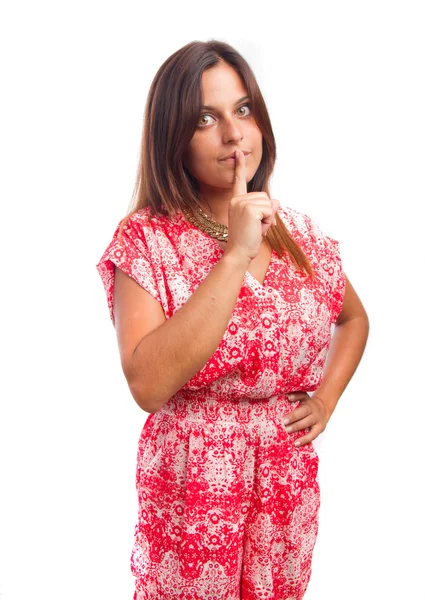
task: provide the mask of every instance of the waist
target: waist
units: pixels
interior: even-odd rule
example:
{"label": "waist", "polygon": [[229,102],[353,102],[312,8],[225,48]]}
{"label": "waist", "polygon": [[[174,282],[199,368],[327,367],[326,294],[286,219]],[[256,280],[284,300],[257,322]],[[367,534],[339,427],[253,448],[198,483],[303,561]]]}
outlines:
{"label": "waist", "polygon": [[194,394],[193,392],[181,391],[167,401],[156,414],[160,413],[169,415],[175,418],[195,422],[218,422],[251,423],[255,424],[263,420],[283,421],[284,417],[298,406],[300,402],[289,402],[287,393],[280,393],[270,397],[261,399],[245,398],[232,399],[231,397],[223,398],[207,392]]}

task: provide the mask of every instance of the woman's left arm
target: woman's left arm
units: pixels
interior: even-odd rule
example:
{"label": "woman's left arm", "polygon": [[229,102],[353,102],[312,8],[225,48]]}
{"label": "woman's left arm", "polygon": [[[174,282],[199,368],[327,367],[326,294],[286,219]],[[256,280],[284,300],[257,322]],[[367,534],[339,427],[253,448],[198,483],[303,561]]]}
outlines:
{"label": "woman's left arm", "polygon": [[319,387],[312,396],[320,397],[325,405],[328,421],[332,414],[341,396],[355,372],[364,352],[369,332],[369,319],[360,299],[345,274],[346,284],[342,309],[335,323],[336,327],[333,335],[327,357],[322,381]]}
{"label": "woman's left arm", "polygon": [[341,396],[356,370],[365,349],[369,331],[369,320],[361,301],[345,274],[346,284],[342,309],[335,324],[336,325],[328,352],[321,384],[310,398],[305,392],[294,392],[288,399],[292,401],[302,400],[301,404],[288,415],[288,423],[291,431],[296,431],[310,426],[309,432],[304,436],[298,439],[299,445],[308,443],[318,436],[325,428]]}

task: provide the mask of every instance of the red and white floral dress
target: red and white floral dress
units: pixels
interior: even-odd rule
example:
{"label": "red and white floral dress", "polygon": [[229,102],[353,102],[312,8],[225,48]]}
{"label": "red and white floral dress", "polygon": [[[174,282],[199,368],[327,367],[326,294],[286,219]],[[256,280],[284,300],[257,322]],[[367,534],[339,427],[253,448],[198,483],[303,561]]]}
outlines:
{"label": "red and white floral dress", "polygon": [[[286,399],[291,391],[314,392],[320,384],[331,337],[331,327],[341,311],[346,284],[337,241],[323,234],[319,227],[306,215],[288,207],[279,207],[278,214],[308,257],[317,276],[313,281],[287,258],[280,259],[274,250],[263,285],[247,271],[226,331],[218,347],[205,366],[156,412],[148,415],[138,442],[136,480],[139,508],[130,563],[135,580],[134,600],[302,600],[310,578],[312,556],[317,536],[320,499],[317,453],[312,443],[297,448],[294,443],[306,430],[287,434],[282,419],[300,404]],[[180,212],[172,217],[153,215],[149,222],[147,206],[131,216],[118,242],[119,224],[97,267],[105,288],[110,315],[114,325],[113,289],[115,264],[148,291],[161,305],[167,319],[181,308],[225,252],[215,240],[185,220]]]}

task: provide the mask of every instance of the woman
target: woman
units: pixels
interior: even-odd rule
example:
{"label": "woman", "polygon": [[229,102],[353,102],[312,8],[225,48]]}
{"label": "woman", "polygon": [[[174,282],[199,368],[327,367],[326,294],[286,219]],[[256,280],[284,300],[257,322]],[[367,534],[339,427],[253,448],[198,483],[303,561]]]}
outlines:
{"label": "woman", "polygon": [[122,367],[135,402],[149,414],[139,439],[136,482],[140,507],[130,563],[136,584],[133,600],[301,600],[307,588],[318,527],[320,497],[317,454],[311,442],[325,429],[338,401],[360,361],[368,336],[368,319],[361,302],[342,269],[338,242],[326,236],[309,217],[270,198],[268,183],[277,153],[267,109],[250,67],[235,49],[215,40],[190,43],[169,57],[156,74],[148,96],[135,207],[119,224],[97,267],[106,290],[111,319],[116,329]]}

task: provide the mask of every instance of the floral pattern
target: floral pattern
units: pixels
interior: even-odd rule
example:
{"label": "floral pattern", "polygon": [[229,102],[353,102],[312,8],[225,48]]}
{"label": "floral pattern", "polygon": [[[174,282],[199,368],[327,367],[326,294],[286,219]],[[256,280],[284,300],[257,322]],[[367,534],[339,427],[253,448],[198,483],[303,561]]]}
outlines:
{"label": "floral pattern", "polygon": [[[314,392],[320,384],[331,339],[331,327],[341,312],[346,283],[337,241],[325,235],[310,217],[289,207],[280,207],[278,213],[293,237],[308,257],[317,276],[312,280],[286,257],[280,259],[274,250],[263,285],[247,271],[226,331],[217,349],[202,369],[156,412],[148,415],[138,442],[136,480],[139,508],[130,565],[135,579],[134,600],[302,600],[311,575],[312,555],[317,536],[320,495],[318,475],[319,458],[312,443],[297,447],[293,444],[306,430],[288,434],[282,420],[300,404],[288,401],[290,391]],[[154,214],[148,206],[133,214],[124,228],[122,241],[118,240],[119,224],[97,267],[105,289],[110,317],[115,326],[113,299],[115,265],[134,279],[160,303],[167,319],[183,306],[224,253],[216,241],[185,220],[181,212],[171,217]]]}

